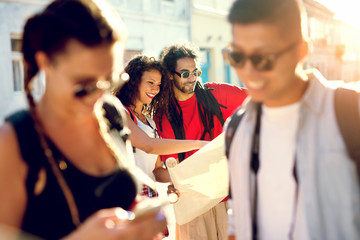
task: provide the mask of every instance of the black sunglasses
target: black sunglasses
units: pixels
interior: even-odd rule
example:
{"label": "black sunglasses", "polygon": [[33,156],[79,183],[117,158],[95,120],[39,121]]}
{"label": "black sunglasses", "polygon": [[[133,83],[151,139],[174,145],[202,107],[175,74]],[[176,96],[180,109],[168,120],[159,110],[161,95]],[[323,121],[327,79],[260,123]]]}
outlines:
{"label": "black sunglasses", "polygon": [[185,71],[181,73],[179,73],[175,71],[174,73],[178,75],[180,77],[184,79],[186,79],[190,77],[190,75],[193,75],[195,77],[200,77],[202,73],[200,70],[196,69],[192,72],[192,73],[188,71]]}
{"label": "black sunglasses", "polygon": [[74,92],[74,96],[78,98],[82,98],[91,94],[99,90],[108,91],[106,90],[116,89],[122,86],[125,82],[129,80],[129,75],[126,73],[122,73],[117,81],[111,80],[101,80],[94,83],[95,82],[87,83],[81,83],[76,85],[75,88]]}
{"label": "black sunglasses", "polygon": [[224,60],[227,64],[232,66],[236,68],[242,68],[245,64],[247,59],[249,59],[253,65],[256,70],[261,71],[269,71],[273,69],[276,61],[280,56],[287,52],[291,50],[296,46],[297,46],[299,42],[297,42],[292,44],[286,48],[276,53],[268,54],[256,54],[248,55],[242,52],[237,52],[233,50],[231,44],[230,44],[222,50],[222,53]]}

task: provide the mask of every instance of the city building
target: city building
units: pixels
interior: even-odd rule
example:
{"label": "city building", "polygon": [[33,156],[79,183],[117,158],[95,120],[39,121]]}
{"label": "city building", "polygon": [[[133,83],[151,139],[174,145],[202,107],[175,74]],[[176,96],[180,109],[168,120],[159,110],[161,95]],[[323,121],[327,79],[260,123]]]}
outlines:
{"label": "city building", "polygon": [[201,68],[203,72],[202,79],[203,82],[225,82],[237,85],[241,85],[235,73],[223,60],[221,51],[225,46],[231,42],[231,26],[227,20],[228,12],[234,0],[192,0],[191,31],[191,40],[201,48],[202,65]]}
{"label": "city building", "polygon": [[[227,20],[228,12],[234,0],[107,0],[119,13],[127,27],[128,37],[125,49],[124,64],[134,55],[141,53],[152,56],[158,57],[164,46],[180,40],[191,40],[201,48],[201,66],[203,73],[202,82],[225,82],[241,86],[241,81],[237,77],[233,69],[224,63],[221,52],[224,47],[231,42],[231,27]],[[336,80],[341,79],[348,81],[360,80],[360,30],[334,18],[333,12],[315,0],[303,0],[307,12],[308,22],[308,34],[310,42],[310,55],[305,64],[306,68],[318,68],[326,78]],[[23,91],[23,78],[24,74],[21,50],[20,52],[22,28],[27,18],[42,9],[51,0],[0,0],[0,123],[9,112],[25,107],[26,103]],[[36,78],[34,95],[39,97],[43,91],[45,80],[43,75]]]}
{"label": "city building", "polygon": [[128,39],[126,45],[126,50],[124,60],[126,63],[133,54],[143,53],[152,56],[158,57],[164,46],[179,40],[190,40],[191,36],[190,29],[190,2],[186,0],[117,0],[108,0],[115,8],[123,19],[128,31]]}
{"label": "city building", "polygon": [[[334,12],[315,0],[303,0],[308,20],[307,25],[310,49],[310,53],[305,63],[305,68],[316,68],[320,70],[327,79],[334,80],[355,81],[360,79],[360,30],[340,20],[334,18]],[[238,79],[233,70],[224,64],[221,54],[221,49],[231,42],[231,28],[226,17],[231,6],[234,0],[192,0],[191,29],[191,40],[202,48],[202,66],[203,74],[202,78],[203,82],[211,81],[226,82],[241,86],[241,80]]]}
{"label": "city building", "polygon": [[334,18],[334,13],[323,5],[314,0],[303,0],[306,9],[308,21],[308,33],[310,45],[310,54],[305,64],[307,68],[318,68],[326,78],[330,80],[334,80],[355,81],[360,80],[359,70],[360,64],[360,30],[340,20]]}
{"label": "city building", "polygon": [[[157,57],[164,46],[181,39],[187,40],[191,40],[190,24],[191,10],[190,1],[184,0],[107,0],[119,13],[125,23],[128,33],[128,39],[125,47],[124,64],[134,55],[141,53]],[[27,18],[40,10],[51,1],[49,0],[0,0],[0,123],[5,116],[17,109],[26,107],[26,102],[23,90],[24,88],[23,84],[24,70],[22,61],[21,46],[21,37],[23,27]],[[38,76],[35,82],[35,94],[38,98],[41,94],[45,83],[44,76]]]}

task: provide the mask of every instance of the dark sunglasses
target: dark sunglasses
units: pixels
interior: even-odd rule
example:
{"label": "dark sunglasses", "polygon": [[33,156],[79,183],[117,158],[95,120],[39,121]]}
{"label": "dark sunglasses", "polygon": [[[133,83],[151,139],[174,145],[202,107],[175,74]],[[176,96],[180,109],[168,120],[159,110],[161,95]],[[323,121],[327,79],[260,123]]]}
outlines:
{"label": "dark sunglasses", "polygon": [[276,61],[280,56],[291,50],[296,46],[297,46],[299,42],[297,42],[292,44],[286,48],[276,53],[268,54],[256,54],[248,55],[242,52],[237,52],[233,50],[231,44],[230,44],[222,50],[222,53],[224,60],[227,64],[232,66],[236,68],[242,68],[245,64],[247,59],[249,59],[253,65],[256,70],[261,71],[269,71],[273,69]]}
{"label": "dark sunglasses", "polygon": [[78,98],[82,98],[91,94],[95,93],[95,92],[100,90],[105,91],[120,88],[125,82],[129,80],[129,76],[127,73],[123,73],[120,75],[120,79],[116,80],[117,81],[111,80],[101,80],[94,83],[95,82],[87,83],[81,83],[76,85],[75,88],[74,92],[74,96]]}
{"label": "dark sunglasses", "polygon": [[175,71],[174,73],[178,75],[180,77],[184,79],[186,79],[190,77],[190,75],[193,75],[195,77],[200,77],[202,73],[200,70],[196,69],[192,72],[192,73],[188,71],[185,71],[181,73],[179,73]]}

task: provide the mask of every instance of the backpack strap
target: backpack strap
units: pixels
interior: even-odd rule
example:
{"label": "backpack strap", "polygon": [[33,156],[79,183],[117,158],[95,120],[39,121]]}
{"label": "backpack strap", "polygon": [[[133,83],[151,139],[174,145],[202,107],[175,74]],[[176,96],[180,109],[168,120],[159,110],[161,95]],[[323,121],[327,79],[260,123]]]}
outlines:
{"label": "backpack strap", "polygon": [[[128,112],[132,120],[133,120],[136,125],[137,125],[137,118],[135,117],[133,112],[129,107],[125,106],[124,106]],[[132,149],[133,147],[133,153],[136,153],[136,149],[133,145]]]}
{"label": "backpack strap", "polygon": [[239,125],[241,120],[245,114],[245,110],[243,107],[239,107],[234,114],[230,117],[228,121],[229,123],[226,130],[225,135],[225,153],[227,158],[229,158],[229,153],[230,149],[234,134],[236,132],[237,128]]}
{"label": "backpack strap", "polygon": [[[200,90],[201,88],[200,89],[196,91],[203,91],[206,100],[202,100],[199,96],[199,94],[196,94],[196,95],[198,102],[198,106],[199,112],[201,119],[207,119],[203,123],[203,124],[205,128],[200,140],[204,140],[207,133],[209,133],[209,136],[212,137],[211,132],[211,131],[214,127],[214,117],[217,117],[223,127],[225,121],[222,113],[221,108],[227,109],[227,107],[223,105],[220,104],[212,93],[213,89],[215,88],[209,88],[205,83],[202,90]],[[208,116],[205,115],[205,109],[208,109],[213,116],[212,117]],[[205,130],[208,129],[208,131]],[[205,126],[208,125],[207,127]]]}
{"label": "backpack strap", "polygon": [[334,102],[335,112],[338,125],[342,136],[345,143],[348,154],[352,160],[354,160],[356,165],[360,183],[360,123],[359,102],[359,98],[360,94],[354,90],[349,89],[345,88],[337,88],[335,91]]}
{"label": "backpack strap", "polygon": [[46,164],[46,160],[43,149],[40,144],[39,136],[34,127],[34,123],[32,118],[28,110],[21,110],[7,117],[6,117],[5,121],[12,125],[16,133],[19,146],[22,158],[27,164],[29,168],[27,177],[26,182],[26,186],[29,196],[33,194],[36,183],[38,179],[38,174],[41,168]]}
{"label": "backpack strap", "polygon": [[107,121],[109,129],[118,131],[122,140],[125,142],[129,139],[130,131],[125,127],[125,123],[124,119],[126,118],[124,111],[123,111],[116,106],[113,102],[105,100],[102,107],[104,116]]}
{"label": "backpack strap", "polygon": [[[243,107],[239,107],[232,116],[230,116],[227,120],[228,123],[225,134],[225,154],[228,160],[231,145],[233,138],[234,134],[236,131],[242,119],[245,114],[245,108]],[[231,199],[232,199],[232,194],[230,184],[229,185],[229,189],[228,198]]]}
{"label": "backpack strap", "polygon": [[134,122],[136,125],[137,123],[137,119],[135,117],[133,112],[129,107],[125,106],[124,106],[128,112],[131,118]]}

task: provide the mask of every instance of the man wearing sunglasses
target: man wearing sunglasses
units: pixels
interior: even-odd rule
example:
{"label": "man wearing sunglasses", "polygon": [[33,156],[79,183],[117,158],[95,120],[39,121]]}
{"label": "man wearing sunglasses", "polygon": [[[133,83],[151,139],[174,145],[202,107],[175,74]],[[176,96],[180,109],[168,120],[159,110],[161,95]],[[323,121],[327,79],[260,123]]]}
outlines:
{"label": "man wearing sunglasses", "polygon": [[[334,105],[334,90],[318,71],[302,71],[302,63],[308,52],[308,46],[303,35],[304,27],[302,5],[296,0],[236,0],[231,8],[228,18],[232,26],[232,43],[223,50],[224,60],[234,68],[238,76],[247,88],[249,98],[244,106],[245,112],[233,136],[229,152],[229,165],[235,235],[237,240],[242,239],[360,239],[360,190],[355,162],[347,155],[345,145],[337,124]],[[359,96],[355,96],[355,104],[359,103]]]}
{"label": "man wearing sunglasses", "polygon": [[[180,43],[165,47],[161,55],[161,61],[167,72],[172,85],[170,101],[168,104],[169,119],[165,115],[161,118],[156,120],[160,136],[164,138],[179,139],[205,140],[210,141],[219,135],[223,130],[222,126],[224,122],[242,103],[246,96],[245,90],[228,84],[220,83],[210,83],[202,84],[200,81],[201,72],[199,62],[200,51],[198,47],[190,43]],[[179,227],[180,240],[218,240],[227,239],[227,224],[226,203],[223,201],[203,215],[199,216],[190,222]],[[162,162],[171,157],[175,157],[180,162],[192,155],[195,151],[188,152],[170,156],[162,156]]]}

